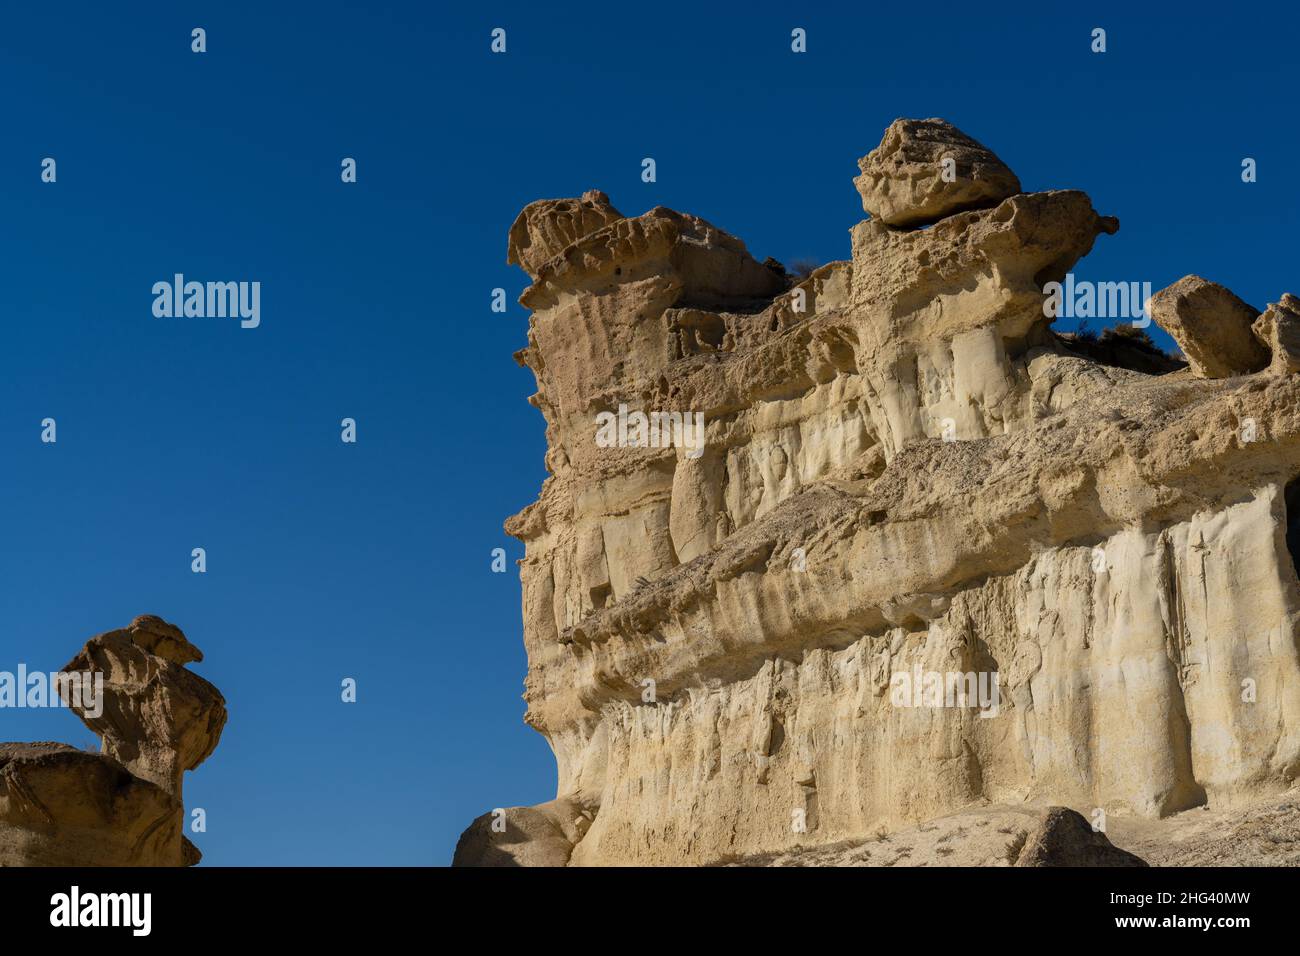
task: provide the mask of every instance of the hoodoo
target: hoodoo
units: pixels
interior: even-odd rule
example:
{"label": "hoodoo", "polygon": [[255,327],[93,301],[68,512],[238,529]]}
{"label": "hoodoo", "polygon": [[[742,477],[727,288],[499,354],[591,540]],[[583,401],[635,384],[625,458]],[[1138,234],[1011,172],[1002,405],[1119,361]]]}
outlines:
{"label": "hoodoo", "polygon": [[66,702],[102,741],[102,753],[88,753],[61,743],[0,743],[0,866],[188,866],[199,862],[200,852],[184,835],[184,808],[181,785],[184,772],[197,768],[216,748],[227,718],[224,696],[211,684],[183,665],[202,660],[202,654],[178,628],[152,615],[137,617],[129,626],[93,637],[61,673],[90,678],[101,688],[93,703],[71,695]]}

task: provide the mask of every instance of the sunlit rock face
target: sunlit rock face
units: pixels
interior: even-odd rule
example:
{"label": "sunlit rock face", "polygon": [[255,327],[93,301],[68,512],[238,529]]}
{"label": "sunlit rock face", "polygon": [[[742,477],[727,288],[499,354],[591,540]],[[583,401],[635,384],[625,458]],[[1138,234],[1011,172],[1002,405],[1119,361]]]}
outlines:
{"label": "sunlit rock face", "polygon": [[135,618],[128,627],[94,636],[60,673],[92,679],[98,690],[93,696],[75,692],[60,696],[101,740],[101,753],[88,753],[60,743],[0,743],[0,866],[191,866],[202,856],[184,834],[185,817],[181,783],[184,772],[195,768],[216,750],[227,716],[224,698],[212,684],[183,667],[203,656],[178,628],[152,615]]}
{"label": "sunlit rock face", "polygon": [[[1077,347],[1052,331],[1044,292],[1119,224],[1077,191],[1028,192],[992,152],[942,121],[897,121],[862,165],[858,185],[871,217],[852,229],[850,258],[799,277],[752,258],[742,242],[705,221],[660,208],[624,219],[602,194],[530,204],[510,232],[510,254],[535,280],[520,300],[532,310],[527,346],[516,357],[536,374],[550,470],[538,500],[506,523],[527,546],[522,568],[527,721],[550,742],[559,768],[557,801],[480,818],[461,841],[457,864],[700,864],[868,839],[973,806],[1028,805],[1158,820],[1192,807],[1230,808],[1289,789],[1300,770],[1300,596],[1293,554],[1300,536],[1293,481],[1300,472],[1300,399],[1293,295],[1251,323],[1234,298],[1176,288],[1152,309],[1197,348],[1189,368],[1159,353],[1127,368],[1124,348]],[[703,415],[703,441],[673,442],[653,414]],[[955,673],[972,692],[954,699],[940,683]],[[945,181],[943,160],[952,155],[959,181]]]}

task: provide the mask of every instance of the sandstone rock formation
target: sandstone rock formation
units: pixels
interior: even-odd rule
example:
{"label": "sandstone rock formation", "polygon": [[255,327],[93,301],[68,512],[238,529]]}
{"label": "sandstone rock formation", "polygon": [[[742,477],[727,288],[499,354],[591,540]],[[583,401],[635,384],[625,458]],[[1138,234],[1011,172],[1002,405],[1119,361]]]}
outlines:
{"label": "sandstone rock formation", "polygon": [[855,180],[866,213],[890,226],[914,226],[933,222],[962,210],[991,207],[1022,190],[1018,178],[994,153],[942,119],[911,120],[898,119],[887,129],[880,146],[859,161],[860,176]]}
{"label": "sandstone rock formation", "polygon": [[1187,358],[1194,373],[1200,377],[1220,378],[1257,372],[1269,363],[1270,355],[1267,341],[1260,343],[1252,333],[1252,326],[1259,316],[1259,312],[1222,286],[1192,274],[1153,295],[1150,305],[1151,317],[1173,337]]}
{"label": "sandstone rock formation", "polygon": [[183,772],[195,768],[214,751],[227,717],[224,698],[210,683],[183,667],[187,663],[202,661],[202,653],[187,640],[181,630],[151,615],[136,618],[127,629],[105,633],[91,639],[77,656],[63,668],[65,672],[104,673],[108,703],[100,717],[92,717],[74,706],[86,726],[101,737],[105,753],[122,763],[133,775],[149,781],[180,797]]}
{"label": "sandstone rock formation", "polygon": [[1035,830],[1027,836],[1026,842],[1015,862],[1016,867],[1101,866],[1139,867],[1147,864],[1138,857],[1115,847],[1102,832],[1097,831],[1078,813],[1068,808],[1051,807]]}
{"label": "sandstone rock formation", "polygon": [[0,744],[0,866],[176,866],[197,864],[201,855],[185,836],[181,780],[184,771],[194,769],[215,750],[226,720],[225,700],[215,687],[182,666],[203,657],[176,626],[150,615],[136,618],[127,628],[98,635],[62,670],[64,674],[103,675],[102,707],[89,705],[84,698],[65,699],[91,730],[102,736],[102,753],[92,754],[58,743]]}
{"label": "sandstone rock formation", "polygon": [[459,840],[453,859],[454,866],[469,865],[491,867],[537,866],[563,866],[568,863],[573,847],[584,835],[590,823],[590,816],[570,800],[562,798],[534,807],[518,807],[505,811],[486,814],[475,820]]}
{"label": "sandstone rock formation", "polygon": [[1300,370],[1300,298],[1286,292],[1278,303],[1271,303],[1266,310],[1252,325],[1252,330],[1271,355],[1270,369],[1274,374],[1288,375]]}
{"label": "sandstone rock formation", "polygon": [[536,275],[543,265],[574,242],[610,223],[624,218],[610,203],[607,194],[594,190],[586,193],[578,200],[545,200],[533,203],[522,211],[510,229],[508,263],[520,265],[531,275]]}
{"label": "sandstone rock formation", "polygon": [[[1284,794],[1300,774],[1300,588],[1294,560],[1300,541],[1300,379],[1289,373],[1293,297],[1256,322],[1202,283],[1168,289],[1155,310],[1189,355],[1189,371],[1146,354],[1136,369],[1114,348],[1100,360],[1051,330],[1043,292],[1118,224],[1077,191],[1024,192],[990,152],[937,121],[899,121],[865,162],[859,184],[872,217],[852,229],[852,256],[797,280],[752,259],[741,242],[702,220],[661,209],[622,219],[601,195],[531,204],[511,231],[509,255],[535,280],[520,301],[534,311],[520,361],[536,373],[550,472],[538,499],[506,524],[527,546],[522,566],[527,722],[546,737],[558,761],[557,801],[479,818],[457,847],[457,864],[702,864],[804,853],[901,832],[974,806],[1005,814],[1063,806],[1120,820],[1164,821],[1197,806],[1219,813]],[[940,158],[957,143],[968,181],[954,190],[937,175]],[[702,415],[703,452],[673,440],[676,425]],[[600,441],[599,421],[619,415],[618,442]],[[1041,842],[1054,844],[1072,819],[1057,814]],[[988,859],[1014,862],[1023,846],[995,846]]]}
{"label": "sandstone rock formation", "polygon": [[909,866],[1007,867],[1108,866],[1139,867],[1148,865],[1143,859],[1114,846],[1104,833],[1095,830],[1083,817],[1068,808],[1052,807],[1044,811],[1024,806],[975,807],[891,832],[881,829],[869,839],[846,840],[835,844],[798,847],[788,850],[720,861],[725,866],[823,867],[827,866],[886,867]]}

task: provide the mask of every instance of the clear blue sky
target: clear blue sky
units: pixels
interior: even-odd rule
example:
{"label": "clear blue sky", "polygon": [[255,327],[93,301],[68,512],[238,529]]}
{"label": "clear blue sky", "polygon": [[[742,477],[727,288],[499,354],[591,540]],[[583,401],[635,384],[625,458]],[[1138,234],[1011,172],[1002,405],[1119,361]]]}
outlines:
{"label": "clear blue sky", "polygon": [[[460,830],[481,811],[553,797],[554,767],[544,740],[524,726],[518,573],[491,574],[490,550],[523,551],[500,530],[503,519],[534,499],[543,476],[543,420],[526,402],[534,382],[510,357],[525,344],[526,314],[514,301],[527,279],[504,261],[506,229],[526,201],[602,188],[626,215],[660,204],[701,215],[744,239],[757,257],[847,259],[849,228],[863,216],[851,177],[892,118],[943,116],[996,150],[1029,189],[1079,187],[1122,223],[1075,272],[1081,279],[1150,281],[1157,289],[1192,271],[1224,283],[1258,307],[1300,287],[1294,8],[1123,4],[981,6],[835,4],[811,14],[800,4],[528,4],[147,2],[124,5],[7,3],[0,12],[0,317],[0,667],[58,668],[90,637],[148,611],[178,623],[208,655],[195,669],[223,689],[232,715],[220,748],[186,783],[186,804],[207,809],[209,831],[195,838],[210,864],[446,864]],[[178,271],[194,279],[261,281],[261,328],[243,331],[233,319],[154,319],[150,286]],[[68,711],[2,711],[0,739],[92,740]],[[508,54],[489,54],[489,31],[507,29]],[[358,159],[359,183],[339,182],[342,157]],[[1108,53],[1088,51],[1093,26],[1108,29]],[[792,27],[807,28],[809,53],[790,53]],[[359,680],[357,705],[338,701],[345,676]],[[488,310],[495,286],[510,293],[506,316]],[[340,419],[358,420],[358,444],[340,442]],[[190,53],[192,27],[207,28],[208,53]],[[207,549],[208,573],[190,573],[191,548]],[[39,442],[44,417],[58,420],[57,445]],[[58,183],[40,183],[40,161],[57,159]],[[1240,182],[1244,156],[1258,160],[1259,182]],[[657,159],[658,183],[639,181],[644,156]]]}

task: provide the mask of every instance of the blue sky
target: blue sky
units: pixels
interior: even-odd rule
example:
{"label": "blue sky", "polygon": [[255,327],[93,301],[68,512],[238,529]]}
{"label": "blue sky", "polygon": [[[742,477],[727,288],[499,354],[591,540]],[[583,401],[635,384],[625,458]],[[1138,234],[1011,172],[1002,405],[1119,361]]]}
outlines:
{"label": "blue sky", "polygon": [[[145,2],[122,7],[75,2],[0,8],[0,220],[5,236],[0,271],[0,667],[58,668],[92,635],[151,612],[179,624],[208,656],[196,669],[225,692],[232,716],[219,750],[186,781],[186,804],[207,809],[208,832],[194,837],[210,864],[446,864],[461,828],[486,809],[549,800],[556,775],[546,743],[524,725],[518,575],[490,573],[492,548],[522,556],[501,521],[534,499],[543,476],[543,420],[526,402],[534,382],[510,357],[525,344],[524,273],[505,264],[506,229],[525,202],[603,188],[626,215],[661,204],[700,215],[744,239],[759,259],[847,259],[849,228],[864,215],[852,183],[856,165],[895,116],[943,116],[995,150],[1030,189],[1079,188],[1122,223],[1075,271],[1079,278],[1150,281],[1156,290],[1190,272],[1224,283],[1257,307],[1299,288],[1295,12],[1267,8],[1007,5],[998,8],[761,4],[521,4]],[[244,331],[234,319],[155,319],[150,288],[178,271],[193,279],[261,281],[261,327]],[[2,711],[0,740],[92,740],[68,711]],[[342,677],[359,681],[358,704],[339,701]],[[808,30],[808,54],[790,53],[790,30]],[[508,289],[509,313],[490,312],[491,289]],[[1108,29],[1108,52],[1089,52],[1092,27]],[[357,158],[358,183],[340,183],[342,157]],[[191,548],[207,549],[208,573],[190,573]],[[489,53],[489,32],[506,28],[508,53]],[[42,418],[57,419],[58,444],[40,443]],[[358,443],[340,442],[341,418],[357,419]],[[208,53],[189,52],[194,26],[207,29]],[[1260,181],[1243,185],[1239,164],[1255,157]],[[57,159],[58,182],[40,183],[40,161]],[[658,182],[640,182],[644,156],[657,159]]]}

